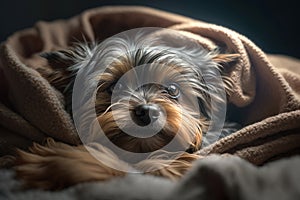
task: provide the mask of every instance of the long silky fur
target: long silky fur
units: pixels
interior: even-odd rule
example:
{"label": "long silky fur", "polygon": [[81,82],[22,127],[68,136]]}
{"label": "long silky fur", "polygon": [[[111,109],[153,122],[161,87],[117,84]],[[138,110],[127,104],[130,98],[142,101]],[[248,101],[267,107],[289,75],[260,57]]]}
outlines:
{"label": "long silky fur", "polygon": [[[79,146],[71,146],[63,143],[57,142],[50,138],[49,137],[46,144],[42,145],[34,143],[28,152],[18,150],[17,154],[17,159],[15,168],[16,176],[22,179],[26,188],[39,188],[53,190],[62,189],[78,183],[94,181],[105,181],[117,176],[125,176],[125,171],[130,171],[130,166],[118,159],[116,155],[109,150],[102,146],[96,149],[86,146],[81,145]],[[122,171],[116,170],[108,167],[98,160],[102,160],[109,163],[114,166],[119,166],[120,169],[125,169]],[[93,155],[89,152],[92,151]]]}
{"label": "long silky fur", "polygon": [[[192,165],[195,160],[199,159],[199,155],[186,153],[177,154],[175,153],[163,152],[163,154],[149,156],[149,159],[140,162],[134,165],[136,171],[126,163],[118,159],[116,155],[108,149],[101,145],[97,144],[92,144],[89,146],[72,146],[60,142],[56,142],[52,139],[48,137],[46,145],[42,145],[34,143],[28,152],[20,150],[17,151],[17,159],[15,168],[16,176],[24,181],[24,188],[40,188],[48,190],[59,190],[79,183],[99,181],[106,181],[116,177],[121,177],[126,175],[126,172],[134,171],[134,173],[138,173],[137,169],[147,174],[158,176],[162,176],[170,179],[175,180],[183,176]],[[117,170],[109,167],[102,163],[108,163],[112,166],[115,166],[122,170]],[[101,163],[99,160],[105,161]]]}
{"label": "long silky fur", "polygon": [[[203,49],[200,45],[196,45],[197,49],[189,49],[185,47],[168,47],[161,45],[155,40],[137,36],[134,38],[121,38],[112,40],[102,44],[79,44],[69,50],[43,54],[53,68],[53,73],[43,75],[53,86],[64,94],[67,102],[66,109],[70,112],[74,80],[78,70],[91,65],[106,66],[108,62],[112,66],[103,73],[95,72],[83,83],[87,86],[96,86],[98,92],[96,102],[96,109],[97,117],[94,122],[100,123],[106,135],[115,143],[125,149],[135,152],[147,152],[159,149],[166,144],[174,137],[174,133],[179,130],[179,141],[187,142],[191,147],[193,153],[200,148],[202,136],[209,121],[209,113],[212,109],[209,104],[209,90],[217,90],[224,86],[228,96],[233,83],[227,76],[222,68],[227,63],[234,62],[239,56],[235,54],[220,54]],[[133,168],[152,175],[161,176],[175,180],[183,176],[195,160],[199,159],[198,155],[186,152],[174,155],[173,153],[165,152],[159,156],[154,155],[132,166],[122,161],[112,152],[102,145],[86,146],[72,146],[49,139],[45,145],[34,144],[27,152],[19,150],[15,167],[17,176],[23,180],[26,187],[37,187],[45,189],[61,189],[78,183],[92,181],[102,181],[126,175],[125,171],[130,172]],[[172,66],[183,75],[182,82],[188,78],[190,84],[194,89],[192,96],[197,97],[203,106],[202,110],[207,112],[204,117],[197,118],[194,112],[182,105],[183,113],[179,108],[177,103],[164,97],[153,97],[153,101],[163,106],[168,114],[167,122],[161,133],[145,140],[143,145],[138,145],[141,140],[131,138],[121,132],[113,118],[110,106],[115,106],[118,113],[119,120],[128,121],[122,118],[122,109],[128,109],[130,105],[126,108],[121,105],[111,105],[110,96],[105,90],[108,86],[134,66],[156,62],[168,66]],[[225,85],[208,85],[203,82],[203,76],[213,80],[215,76],[215,71],[220,72]],[[160,78],[163,79],[165,74],[173,73],[172,70],[165,68]],[[108,163],[120,167],[121,171],[109,167],[102,163]],[[83,127],[86,120],[86,115],[82,114]],[[192,61],[198,61],[196,66],[192,65]],[[95,153],[95,158],[86,148]],[[184,58],[191,57],[186,64]],[[167,48],[162,53],[159,48]],[[147,43],[150,48],[143,48]],[[137,96],[136,103],[140,102]],[[178,127],[180,122],[183,127]]]}

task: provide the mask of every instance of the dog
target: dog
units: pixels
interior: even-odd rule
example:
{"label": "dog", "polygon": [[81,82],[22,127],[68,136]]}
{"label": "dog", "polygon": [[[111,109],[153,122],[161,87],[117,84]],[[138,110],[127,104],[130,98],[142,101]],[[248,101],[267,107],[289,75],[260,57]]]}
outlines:
{"label": "dog", "polygon": [[[229,66],[240,58],[237,54],[209,51],[196,42],[189,46],[182,42],[171,44],[160,38],[136,34],[132,37],[118,36],[101,43],[80,42],[70,48],[41,54],[48,62],[53,70],[40,72],[54,88],[64,94],[66,110],[72,115],[81,117],[79,121],[84,125],[91,127],[89,119],[84,113],[75,113],[72,108],[77,77],[81,70],[91,70],[91,66],[100,66],[101,70],[96,68],[81,84],[85,86],[88,94],[93,87],[95,90],[95,100],[91,110],[94,110],[96,118],[90,119],[93,123],[100,125],[103,135],[93,130],[83,137],[84,145],[73,146],[56,141],[49,137],[44,145],[34,143],[27,151],[19,150],[15,167],[17,177],[23,180],[25,187],[35,187],[53,190],[62,189],[79,183],[93,181],[104,181],[124,176],[128,173],[142,173],[165,177],[175,180],[183,176],[192,165],[200,156],[195,153],[201,148],[201,144],[212,119],[212,112],[219,109],[211,105],[213,99],[221,103],[227,100],[217,97],[218,93],[224,89],[226,97],[230,95],[233,82],[228,75]],[[138,160],[131,164],[119,157],[130,157],[130,153],[147,155],[146,159]],[[105,136],[110,143],[125,151],[124,155],[115,152],[103,144],[99,143]],[[176,151],[161,150],[171,142],[175,143]],[[221,79],[217,81],[219,72]],[[174,153],[181,149],[180,153]]]}

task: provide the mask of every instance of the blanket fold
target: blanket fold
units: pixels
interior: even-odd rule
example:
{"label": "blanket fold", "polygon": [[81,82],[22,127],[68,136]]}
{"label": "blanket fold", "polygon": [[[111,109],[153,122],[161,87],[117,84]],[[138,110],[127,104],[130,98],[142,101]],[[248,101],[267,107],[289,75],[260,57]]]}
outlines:
{"label": "blanket fold", "polygon": [[[258,47],[246,37],[232,30],[220,26],[149,8],[132,6],[117,6],[115,7],[105,7],[88,10],[70,19],[50,22],[38,22],[34,27],[20,31],[14,34],[1,44],[0,51],[0,145],[0,154],[4,155],[10,152],[8,149],[24,147],[32,141],[40,142],[49,136],[61,141],[72,144],[76,144],[80,142],[71,118],[65,110],[63,96],[42,77],[53,69],[38,55],[43,52],[67,48],[75,42],[82,41],[100,41],[119,32],[140,27],[160,27],[175,30],[192,40],[199,43],[209,50],[218,48],[225,52],[236,53],[240,54],[240,58],[230,70],[230,75],[235,84],[229,99],[229,116],[231,120],[238,122],[244,126],[242,129],[202,149],[198,153],[204,156],[214,153],[228,153],[237,155],[255,164],[260,165],[268,161],[291,152],[299,152],[300,142],[300,60],[280,55],[267,55]],[[15,141],[28,141],[19,143]]]}

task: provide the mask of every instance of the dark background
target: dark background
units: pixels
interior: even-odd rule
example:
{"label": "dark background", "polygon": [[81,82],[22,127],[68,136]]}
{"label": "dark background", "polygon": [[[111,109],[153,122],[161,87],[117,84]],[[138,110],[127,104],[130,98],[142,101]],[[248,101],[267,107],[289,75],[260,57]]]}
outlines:
{"label": "dark background", "polygon": [[154,0],[152,1],[146,0],[60,0],[3,0],[0,5],[0,41],[4,41],[9,35],[18,30],[33,26],[38,20],[44,20],[49,21],[61,18],[67,18],[80,13],[86,9],[104,5],[142,5],[149,6],[176,13],[224,26],[232,29],[248,37],[266,52],[271,53],[278,53],[285,54],[300,58],[300,49],[299,45],[300,37],[299,25],[300,15],[299,7],[296,1],[284,0],[279,1],[271,0],[226,0],[222,1],[202,0]]}

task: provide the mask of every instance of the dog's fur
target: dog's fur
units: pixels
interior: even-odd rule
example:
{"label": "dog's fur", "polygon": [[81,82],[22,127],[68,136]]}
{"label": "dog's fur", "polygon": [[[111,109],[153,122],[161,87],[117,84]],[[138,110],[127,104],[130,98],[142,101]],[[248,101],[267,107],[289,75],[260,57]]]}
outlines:
{"label": "dog's fur", "polygon": [[[60,189],[77,183],[89,181],[108,180],[114,177],[123,176],[128,172],[144,172],[173,179],[180,177],[191,167],[193,161],[199,158],[199,155],[194,154],[201,146],[203,132],[205,132],[210,121],[210,114],[213,109],[210,105],[210,90],[217,90],[225,88],[227,95],[229,95],[232,82],[226,75],[223,66],[236,60],[239,56],[235,54],[220,54],[216,52],[209,52],[198,45],[191,49],[183,47],[169,47],[164,44],[156,44],[152,41],[149,45],[156,48],[148,48],[143,45],[147,42],[140,40],[134,42],[121,38],[103,46],[96,44],[79,44],[72,48],[55,52],[45,53],[41,56],[46,58],[53,69],[51,73],[42,72],[45,77],[54,87],[65,95],[66,109],[71,113],[72,88],[77,71],[84,68],[96,60],[98,64],[108,63],[102,60],[113,60],[104,72],[94,74],[85,84],[90,85],[97,84],[97,92],[95,106],[97,120],[105,134],[111,142],[127,151],[138,153],[156,152],[169,143],[177,135],[178,145],[188,142],[189,146],[186,151],[177,156],[152,156],[131,166],[117,157],[114,153],[102,145],[94,143],[88,146],[72,146],[48,139],[45,145],[34,144],[27,152],[19,150],[16,165],[17,176],[24,180],[26,187],[38,187],[46,189]],[[135,112],[137,105],[146,104],[156,105],[165,111],[159,113],[158,123],[162,114],[166,117],[166,122],[161,131],[152,137],[144,138],[137,138],[124,133],[116,122],[121,122],[121,126],[130,128],[133,121],[126,116],[126,111]],[[157,82],[174,83],[179,96],[172,96],[168,85],[162,87],[156,84],[149,84],[135,90],[128,85],[122,88],[125,92],[121,94],[119,102],[111,104],[112,92],[117,81],[127,72],[135,67],[146,63],[149,71],[140,75],[142,79],[147,78],[147,74],[151,71],[152,76]],[[216,78],[212,70],[216,70],[222,74],[223,84],[217,85],[206,83],[204,79],[212,79]],[[190,98],[196,98],[199,102],[201,114],[200,116],[190,104]],[[196,66],[179,55],[189,56],[198,61]],[[111,166],[119,166],[119,170],[110,168],[107,163]],[[97,158],[90,154],[90,150],[94,152]],[[172,155],[172,153],[165,152],[164,155]],[[112,108],[118,115],[113,115]]]}

